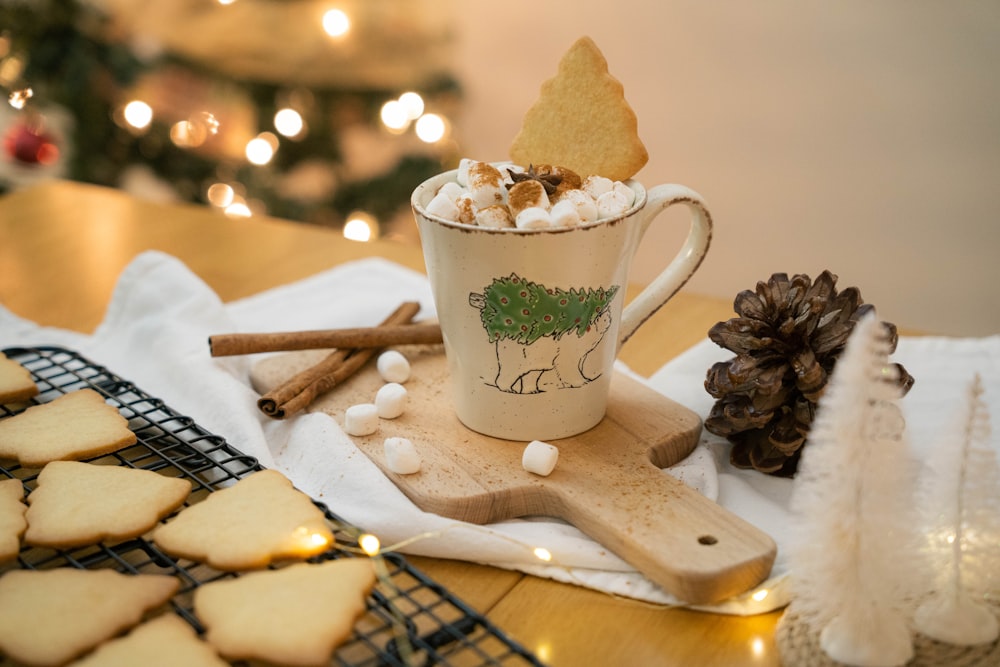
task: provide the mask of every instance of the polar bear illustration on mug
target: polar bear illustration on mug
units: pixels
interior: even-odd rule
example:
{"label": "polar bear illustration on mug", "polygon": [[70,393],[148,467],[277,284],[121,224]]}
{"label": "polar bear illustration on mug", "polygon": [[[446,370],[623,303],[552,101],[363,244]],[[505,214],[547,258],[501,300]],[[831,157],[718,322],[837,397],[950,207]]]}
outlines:
{"label": "polar bear illustration on mug", "polygon": [[505,392],[523,394],[538,393],[552,388],[561,389],[580,387],[596,379],[600,375],[588,376],[584,368],[588,355],[598,347],[611,326],[610,306],[620,286],[576,289],[551,288],[525,279],[514,273],[507,277],[497,278],[480,293],[470,293],[469,304],[481,311],[481,320],[491,343],[495,343],[498,366],[494,381],[488,383]]}

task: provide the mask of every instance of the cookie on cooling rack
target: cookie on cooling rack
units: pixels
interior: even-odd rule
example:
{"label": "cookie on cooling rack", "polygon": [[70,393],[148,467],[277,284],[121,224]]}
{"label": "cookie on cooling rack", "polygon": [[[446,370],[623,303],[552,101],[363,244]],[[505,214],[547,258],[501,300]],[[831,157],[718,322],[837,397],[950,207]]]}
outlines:
{"label": "cookie on cooling rack", "polygon": [[31,545],[58,548],[68,548],[106,541],[115,542],[141,536],[184,502],[191,490],[191,482],[183,478],[169,477],[156,472],[113,465],[102,465],[72,461],[54,461],[46,465],[38,476],[36,488],[28,495],[27,526],[23,541]]}
{"label": "cookie on cooling rack", "polygon": [[145,613],[165,603],[179,588],[179,579],[163,575],[127,575],[109,569],[85,570],[66,567],[47,570],[11,570],[0,576],[0,653],[16,661],[32,665],[61,665],[139,623]]}
{"label": "cookie on cooling rack", "polygon": [[267,469],[252,473],[231,486],[211,493],[204,499],[185,508],[173,518],[155,529],[151,537],[158,547],[170,555],[202,562],[220,570],[229,571],[261,569],[275,561],[290,559],[304,559],[327,550],[334,543],[334,537],[323,513],[308,496],[294,488],[289,480],[279,472]]}
{"label": "cookie on cooling rack", "polygon": [[32,378],[30,372],[20,364],[8,358],[0,352],[0,404],[4,404],[24,401],[38,394],[39,390],[37,385]]}
{"label": "cookie on cooling rack", "polygon": [[175,667],[179,665],[186,667],[228,667],[229,663],[221,659],[213,647],[198,636],[193,627],[175,614],[166,613],[138,626],[127,635],[107,642],[82,659],[73,663],[71,667],[133,667],[139,665],[143,667]]}
{"label": "cookie on cooling rack", "polygon": [[21,481],[17,479],[8,479],[0,481],[0,564],[16,557],[20,550],[20,537],[24,532],[27,525],[25,518],[26,507],[23,501],[24,495],[24,488]]}
{"label": "cookie on cooling rack", "polygon": [[376,582],[373,562],[367,558],[344,558],[320,563],[298,563],[281,569],[253,572],[234,579],[219,580],[199,587],[194,594],[194,613],[205,626],[207,640],[229,659],[259,659],[282,665],[327,665],[337,647],[349,637],[355,621],[366,610],[366,598]]}
{"label": "cookie on cooling rack", "polygon": [[46,403],[33,406],[16,415],[0,420],[0,459],[17,461],[24,467],[39,468],[52,461],[86,459],[113,452],[135,443],[138,439],[129,428],[127,420],[96,391],[87,388],[71,392]]}

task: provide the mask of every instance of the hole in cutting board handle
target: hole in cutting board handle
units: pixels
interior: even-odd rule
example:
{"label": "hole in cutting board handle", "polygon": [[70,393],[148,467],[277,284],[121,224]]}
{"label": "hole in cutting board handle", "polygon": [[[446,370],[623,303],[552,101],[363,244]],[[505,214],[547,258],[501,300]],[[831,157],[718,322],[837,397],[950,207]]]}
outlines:
{"label": "hole in cutting board handle", "polygon": [[717,543],[718,539],[712,535],[701,535],[698,539],[699,544],[706,545],[713,545]]}

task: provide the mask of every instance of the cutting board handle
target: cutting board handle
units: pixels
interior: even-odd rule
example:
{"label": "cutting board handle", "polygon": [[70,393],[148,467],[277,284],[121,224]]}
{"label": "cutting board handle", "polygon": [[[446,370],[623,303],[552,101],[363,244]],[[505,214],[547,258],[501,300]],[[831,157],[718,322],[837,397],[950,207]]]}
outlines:
{"label": "cutting board handle", "polygon": [[771,537],[650,463],[640,469],[611,470],[584,494],[577,493],[573,488],[550,485],[548,490],[558,495],[559,515],[614,552],[663,589],[687,603],[700,604],[716,602],[749,590],[764,580],[769,574],[776,555],[776,546]]}

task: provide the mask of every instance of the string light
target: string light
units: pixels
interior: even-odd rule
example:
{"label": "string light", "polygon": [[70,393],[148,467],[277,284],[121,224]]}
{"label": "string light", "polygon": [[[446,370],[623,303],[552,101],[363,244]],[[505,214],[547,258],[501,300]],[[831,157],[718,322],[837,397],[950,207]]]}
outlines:
{"label": "string light", "polygon": [[12,91],[8,97],[8,101],[11,107],[19,110],[23,109],[27,102],[34,94],[32,89],[30,87]]}
{"label": "string light", "polygon": [[235,197],[232,203],[231,203],[224,208],[224,212],[228,217],[235,218],[247,218],[251,217],[252,213],[249,207],[243,199],[239,197]]}
{"label": "string light", "polygon": [[278,132],[284,136],[291,138],[297,137],[304,130],[304,122],[302,116],[295,109],[285,107],[277,111],[274,117],[274,125]]}
{"label": "string light", "polygon": [[323,15],[322,24],[324,30],[330,37],[340,37],[346,34],[350,30],[351,24],[348,15],[343,11],[339,9],[330,9]]}
{"label": "string light", "polygon": [[246,146],[245,153],[249,162],[256,165],[261,166],[269,163],[277,149],[278,145],[277,137],[271,133],[267,132],[262,132],[248,142]]}
{"label": "string light", "polygon": [[765,653],[765,643],[763,639],[759,637],[754,637],[751,641],[751,648],[752,654],[756,657],[763,657]]}
{"label": "string light", "polygon": [[767,589],[761,589],[754,592],[751,596],[754,601],[759,602],[763,601],[768,595],[769,593]]}
{"label": "string light", "polygon": [[415,129],[418,138],[427,143],[435,143],[441,140],[444,136],[446,132],[446,125],[444,120],[441,116],[432,113],[428,113],[421,116],[416,122]]}
{"label": "string light", "polygon": [[153,117],[153,111],[149,104],[140,100],[133,100],[126,104],[123,110],[123,115],[125,120],[131,127],[141,130],[149,126]]}
{"label": "string light", "polygon": [[360,547],[368,556],[372,557],[378,554],[381,548],[380,541],[374,534],[366,533],[359,536],[358,543]]}
{"label": "string light", "polygon": [[533,549],[533,554],[539,559],[546,562],[550,562],[552,560],[552,556],[551,552],[547,549],[543,547],[537,547]]}
{"label": "string light", "polygon": [[350,214],[345,223],[343,230],[343,235],[346,239],[355,241],[364,242],[370,241],[376,234],[377,226],[377,220],[372,216],[359,210]]}
{"label": "string light", "polygon": [[398,100],[391,100],[383,104],[380,113],[381,120],[388,130],[399,133],[403,131],[409,126],[410,122],[406,107]]}
{"label": "string light", "polygon": [[207,189],[206,196],[209,203],[216,207],[225,208],[234,202],[235,192],[231,185],[223,183],[214,183]]}
{"label": "string light", "polygon": [[424,113],[425,104],[423,99],[417,92],[409,91],[402,94],[398,99],[398,103],[404,108],[407,117],[410,121],[418,119]]}

